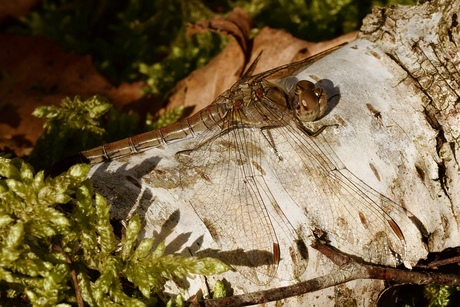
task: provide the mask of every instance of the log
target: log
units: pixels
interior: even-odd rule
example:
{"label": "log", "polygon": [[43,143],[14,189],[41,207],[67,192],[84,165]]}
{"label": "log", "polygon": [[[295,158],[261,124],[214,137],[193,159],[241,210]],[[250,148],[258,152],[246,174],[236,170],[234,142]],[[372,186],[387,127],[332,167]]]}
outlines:
{"label": "log", "polygon": [[[406,266],[398,271],[412,275],[411,268],[432,253],[459,246],[460,238],[460,188],[458,163],[460,123],[459,118],[459,68],[460,54],[457,47],[460,43],[458,17],[460,2],[452,0],[427,1],[415,6],[396,6],[375,9],[364,21],[358,38],[342,48],[320,59],[296,75],[281,81],[285,85],[306,79],[314,82],[325,90],[328,96],[328,109],[322,119],[307,125],[313,131],[330,124],[315,140],[330,149],[330,158],[343,167],[339,170],[363,191],[375,195],[373,199],[384,208],[387,197],[396,203],[400,211],[408,215],[397,221],[405,242],[405,250],[400,261]],[[183,165],[176,157],[177,152],[196,148],[196,139],[189,139],[149,150],[139,154],[93,166],[91,177],[98,192],[108,198],[115,219],[125,220],[138,213],[145,221],[144,235],[166,241],[168,252],[186,255],[210,255],[232,260],[243,254],[241,250],[228,251],[218,243],[220,226],[212,227],[189,201],[205,186],[195,184],[183,185]],[[315,222],[316,215],[321,221],[320,213],[305,213],[309,199],[305,199],[305,204],[295,204],[280,184],[273,167],[267,166],[265,181],[277,205],[267,209],[266,213],[273,223],[280,245],[280,260],[275,274],[264,280],[262,276],[251,277],[251,273],[229,272],[221,276],[196,277],[179,286],[170,282],[168,292],[182,292],[186,298],[201,292],[205,298],[216,280],[224,278],[235,294],[274,289],[281,293],[276,299],[282,299],[286,306],[317,305],[341,305],[352,302],[366,306],[375,305],[384,286],[382,281],[362,279],[379,277],[360,274],[348,275],[349,271],[357,272],[343,264],[336,264],[312,246],[321,235]],[[388,253],[388,249],[381,251],[376,243],[371,252],[360,251],[360,246],[346,244],[332,236],[327,243],[352,256],[358,254],[359,258],[372,264],[391,266],[397,265],[392,257],[377,258],[377,252]],[[311,280],[318,282],[312,292],[288,298],[290,290],[281,287]],[[305,244],[307,257],[290,257],[293,230]],[[370,227],[363,235],[364,243],[369,234],[379,234],[372,230],[372,222],[363,217],[361,223]],[[332,227],[355,227],[331,217]],[[279,140],[281,134],[273,129],[274,138]],[[238,195],[225,201],[238,201]],[[417,279],[406,279],[406,282],[417,283]],[[222,200],[216,191],[215,202]],[[430,283],[427,279],[420,278],[420,283]],[[226,213],[224,203],[219,209]],[[331,214],[335,212],[325,210],[323,214]],[[359,234],[353,233],[358,243]],[[247,223],[246,219],[234,223]]]}

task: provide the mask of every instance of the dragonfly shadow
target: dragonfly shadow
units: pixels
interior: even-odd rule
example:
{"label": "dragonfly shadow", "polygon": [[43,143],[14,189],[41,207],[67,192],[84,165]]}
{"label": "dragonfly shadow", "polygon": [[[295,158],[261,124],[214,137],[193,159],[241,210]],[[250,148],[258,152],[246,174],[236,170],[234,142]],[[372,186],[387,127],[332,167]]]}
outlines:
{"label": "dragonfly shadow", "polygon": [[[174,228],[179,224],[180,218],[180,212],[179,210],[175,210],[164,222],[161,227],[160,232],[158,233],[154,231],[153,236],[158,243],[161,242],[165,241],[167,237],[169,237],[173,231]],[[172,253],[177,251],[178,249],[173,250],[169,250],[168,246],[166,248],[168,251],[168,253]]]}
{"label": "dragonfly shadow", "polygon": [[[180,221],[180,210],[176,210],[169,215],[169,216],[163,223],[159,232],[154,231],[152,235],[155,239],[156,245],[155,243],[154,248],[161,242],[167,241],[167,238],[174,234],[174,230]],[[188,246],[189,239],[191,235],[191,232],[187,232],[183,233],[181,232],[172,239],[168,244],[165,249],[165,254],[184,253],[180,250],[185,246]],[[196,241],[192,243],[192,245],[196,243]]]}
{"label": "dragonfly shadow", "polygon": [[315,84],[318,86],[324,89],[326,93],[328,101],[327,106],[327,108],[323,115],[323,117],[328,115],[338,104],[340,100],[341,97],[340,88],[338,85],[334,87],[334,83],[331,80],[327,79],[321,79]]}
{"label": "dragonfly shadow", "polygon": [[116,220],[129,220],[134,214],[138,214],[142,221],[145,219],[145,215],[149,207],[151,206],[155,199],[150,190],[144,188],[144,184],[140,178],[145,174],[154,169],[161,159],[155,156],[150,158],[145,159],[139,164],[135,166],[129,167],[128,163],[124,163],[119,161],[113,161],[100,164],[91,176],[95,190],[105,196],[111,205],[111,210],[112,218]]}
{"label": "dragonfly shadow", "polygon": [[202,257],[210,257],[217,258],[225,262],[230,265],[234,266],[238,266],[254,268],[268,265],[275,264],[274,260],[273,253],[268,251],[258,250],[250,250],[246,251],[242,249],[237,249],[229,251],[224,251],[213,249],[206,249],[195,252],[195,256]]}
{"label": "dragonfly shadow", "polygon": [[[169,238],[173,239],[166,245],[165,254],[173,254],[180,255],[185,257],[194,256],[201,258],[208,257],[216,258],[235,268],[238,272],[243,267],[256,270],[256,272],[258,267],[265,267],[268,265],[275,265],[274,257],[272,252],[260,250],[247,250],[239,249],[222,251],[222,250],[207,248],[202,250],[204,239],[203,235],[199,236],[191,243],[190,239],[192,232],[183,233],[174,230],[180,224],[181,214],[180,210],[176,210],[170,214],[163,223],[159,232],[153,232],[152,236],[155,238],[156,244],[153,248],[154,250],[160,242],[164,242]],[[187,280],[175,280],[176,284],[182,288],[187,289],[189,285]],[[249,271],[243,269],[243,273]]]}
{"label": "dragonfly shadow", "polygon": [[[140,178],[147,174],[151,171],[158,165],[161,160],[161,158],[157,156],[153,156],[142,160],[142,162],[138,164],[134,165],[128,162],[124,163],[119,161],[123,161],[122,159],[111,161],[105,162],[98,165],[96,170],[93,175],[93,176],[109,178],[109,176],[112,177],[115,175],[119,176],[128,175],[134,176],[136,178]],[[117,163],[118,167],[114,170],[112,169],[113,163]]]}

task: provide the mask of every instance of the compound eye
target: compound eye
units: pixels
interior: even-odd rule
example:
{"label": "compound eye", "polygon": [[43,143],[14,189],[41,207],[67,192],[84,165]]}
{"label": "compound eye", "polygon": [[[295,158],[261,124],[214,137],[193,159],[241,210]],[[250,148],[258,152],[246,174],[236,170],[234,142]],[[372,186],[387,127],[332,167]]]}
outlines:
{"label": "compound eye", "polygon": [[299,93],[298,98],[298,104],[296,109],[297,111],[297,117],[302,121],[311,121],[315,120],[318,116],[319,112],[319,102],[318,98],[313,91],[309,90],[304,90]]}
{"label": "compound eye", "polygon": [[323,89],[317,86],[311,82],[306,80],[302,80],[297,83],[295,92],[297,100],[296,111],[296,117],[303,122],[313,121],[317,119],[322,116],[326,108],[325,107],[327,103],[327,99]]}
{"label": "compound eye", "polygon": [[316,87],[317,86],[313,83],[309,81],[305,80],[300,80],[296,85],[296,94],[298,94],[303,91],[307,90],[314,91]]}

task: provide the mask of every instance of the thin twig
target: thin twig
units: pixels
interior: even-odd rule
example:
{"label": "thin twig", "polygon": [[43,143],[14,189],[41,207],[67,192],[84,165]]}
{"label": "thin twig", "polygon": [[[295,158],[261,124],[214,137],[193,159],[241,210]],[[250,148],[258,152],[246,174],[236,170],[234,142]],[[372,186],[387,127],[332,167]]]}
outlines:
{"label": "thin twig", "polygon": [[452,257],[445,259],[432,261],[426,265],[427,268],[436,269],[442,266],[458,263],[460,263],[460,256],[454,256],[456,257]]}
{"label": "thin twig", "polygon": [[348,257],[329,247],[317,242],[311,246],[313,246],[339,266],[340,267],[329,274],[289,286],[282,287],[224,298],[204,300],[199,302],[200,306],[204,306],[208,307],[215,306],[245,306],[270,302],[279,300],[323,289],[341,284],[350,281],[360,279],[375,279],[389,281],[401,284],[439,284],[453,286],[460,286],[460,275],[446,274],[435,272],[419,272],[402,269],[389,268],[373,265],[360,263],[352,258]]}
{"label": "thin twig", "polygon": [[72,282],[73,286],[74,286],[76,299],[78,307],[84,307],[84,303],[81,294],[81,290],[78,283],[76,271],[71,260],[61,247],[53,244],[52,249],[59,252],[66,258],[66,262],[69,266],[71,269],[71,274]]}

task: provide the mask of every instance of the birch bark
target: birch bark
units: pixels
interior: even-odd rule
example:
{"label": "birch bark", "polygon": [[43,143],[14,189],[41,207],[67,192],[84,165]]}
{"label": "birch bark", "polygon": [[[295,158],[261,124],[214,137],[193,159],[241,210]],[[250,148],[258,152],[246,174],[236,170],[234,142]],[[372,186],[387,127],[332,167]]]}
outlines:
{"label": "birch bark", "polygon": [[[365,19],[358,39],[319,61],[295,77],[313,80],[323,87],[331,98],[326,116],[311,125],[312,129],[327,124],[337,124],[336,128],[328,128],[322,133],[332,149],[349,170],[372,188],[392,199],[414,214],[421,221],[420,230],[423,237],[405,233],[408,248],[407,266],[414,265],[429,252],[438,252],[450,247],[460,246],[460,189],[458,160],[460,127],[459,102],[459,69],[460,54],[458,47],[460,38],[457,12],[460,12],[460,2],[452,0],[426,2],[416,6],[397,6],[386,8],[377,8]],[[174,158],[175,152],[187,148],[188,142],[184,141],[164,148],[150,150],[142,154],[93,167],[92,178],[98,191],[111,200],[114,218],[125,219],[135,213],[140,214],[145,220],[145,234],[167,242],[169,251],[187,255],[196,254],[203,249],[218,249],[209,231],[183,196],[184,192],[173,185],[180,178],[171,171],[180,166]],[[384,283],[380,281],[359,280],[285,300],[288,306],[314,305],[375,305]],[[337,267],[314,249],[308,248],[308,262],[302,280],[323,276]],[[252,292],[294,283],[276,279],[266,286],[257,286],[241,277],[238,273],[231,272],[224,275],[225,279],[233,288],[234,294]],[[183,291],[186,298],[200,290],[207,296],[207,287],[223,276],[193,279],[181,289],[171,283],[171,292]],[[281,263],[280,271],[293,269],[287,264]],[[285,214],[293,219],[302,215],[295,212]],[[309,223],[301,220],[293,223]]]}

